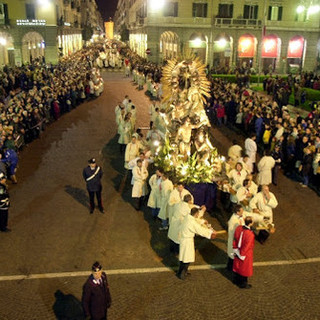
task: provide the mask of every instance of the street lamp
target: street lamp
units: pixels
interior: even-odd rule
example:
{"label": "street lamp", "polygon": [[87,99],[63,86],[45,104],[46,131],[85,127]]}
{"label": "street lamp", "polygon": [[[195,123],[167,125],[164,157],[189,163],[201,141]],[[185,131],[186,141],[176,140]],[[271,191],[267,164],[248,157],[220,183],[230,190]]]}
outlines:
{"label": "street lamp", "polygon": [[303,5],[299,5],[296,10],[297,13],[300,14],[303,12],[304,12],[305,8]]}
{"label": "street lamp", "polygon": [[1,37],[0,38],[0,45],[5,46],[7,44],[7,40],[5,38]]}
{"label": "street lamp", "polygon": [[194,46],[196,47],[200,47],[202,44],[202,40],[198,37],[199,38],[194,38],[196,39],[192,40]]}
{"label": "street lamp", "polygon": [[48,7],[50,4],[50,0],[38,0],[39,5],[41,5],[43,7]]}
{"label": "street lamp", "polygon": [[150,6],[153,11],[157,11],[161,10],[164,6],[165,4],[165,0],[149,0]]}

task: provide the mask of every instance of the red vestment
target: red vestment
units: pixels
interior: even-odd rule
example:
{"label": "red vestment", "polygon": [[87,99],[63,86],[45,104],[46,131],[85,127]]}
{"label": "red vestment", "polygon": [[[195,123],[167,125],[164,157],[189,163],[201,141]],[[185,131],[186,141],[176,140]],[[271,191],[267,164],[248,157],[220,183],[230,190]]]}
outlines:
{"label": "red vestment", "polygon": [[[239,249],[240,256],[245,257],[243,261],[235,254],[233,265],[233,271],[241,275],[241,276],[248,277],[252,276],[253,272],[253,258],[254,238],[255,240],[254,234],[252,231],[244,226],[238,226],[235,231],[234,235],[233,246],[234,249]],[[242,233],[242,239],[240,239]]]}

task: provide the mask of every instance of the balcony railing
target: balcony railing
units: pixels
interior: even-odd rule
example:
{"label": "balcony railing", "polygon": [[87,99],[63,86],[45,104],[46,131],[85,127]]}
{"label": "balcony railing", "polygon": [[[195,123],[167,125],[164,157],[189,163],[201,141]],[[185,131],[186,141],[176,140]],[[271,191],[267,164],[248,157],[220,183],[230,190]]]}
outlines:
{"label": "balcony railing", "polygon": [[255,27],[253,28],[261,27],[262,23],[261,20],[255,19],[242,19],[224,18],[215,18],[214,21],[214,25],[217,27],[223,27],[227,26],[236,27]]}

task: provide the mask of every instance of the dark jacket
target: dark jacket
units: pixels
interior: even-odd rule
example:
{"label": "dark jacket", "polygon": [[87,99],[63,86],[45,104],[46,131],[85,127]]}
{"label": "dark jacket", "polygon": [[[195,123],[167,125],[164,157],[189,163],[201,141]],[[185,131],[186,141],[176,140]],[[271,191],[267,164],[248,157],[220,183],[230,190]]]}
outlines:
{"label": "dark jacket", "polygon": [[111,297],[110,293],[106,274],[103,271],[102,276],[102,285],[94,283],[93,275],[90,275],[83,287],[82,302],[83,307],[84,311],[86,317],[90,316],[92,320],[101,319],[105,318],[107,313],[107,309],[111,306]]}
{"label": "dark jacket", "polygon": [[83,178],[85,179],[87,186],[87,190],[90,192],[96,192],[100,191],[102,187],[101,183],[101,179],[103,174],[101,167],[97,166],[96,167],[93,171],[90,167],[91,166],[87,166],[83,171]]}
{"label": "dark jacket", "polygon": [[0,210],[8,210],[8,209],[10,205],[9,194],[6,186],[5,185],[0,183]]}

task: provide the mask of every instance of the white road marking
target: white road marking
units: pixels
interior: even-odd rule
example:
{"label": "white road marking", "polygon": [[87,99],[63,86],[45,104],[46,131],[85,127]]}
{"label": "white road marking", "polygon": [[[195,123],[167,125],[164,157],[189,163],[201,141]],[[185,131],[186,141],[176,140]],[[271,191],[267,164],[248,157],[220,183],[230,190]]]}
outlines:
{"label": "white road marking", "polygon": [[[89,275],[91,271],[80,271],[76,272],[47,273],[39,274],[22,275],[0,276],[0,281],[13,281],[22,280],[45,279],[59,278],[80,277],[84,277]],[[120,275],[139,274],[154,273],[169,272],[173,272],[173,269],[166,267],[158,267],[153,268],[146,268],[124,269],[104,270],[109,275]],[[281,260],[277,261],[255,262],[253,267],[277,266],[294,265],[316,263],[320,263],[320,257],[313,258],[309,258],[296,260]],[[226,264],[218,264],[214,265],[200,265],[190,266],[190,270],[201,270],[222,269],[226,267]]]}

